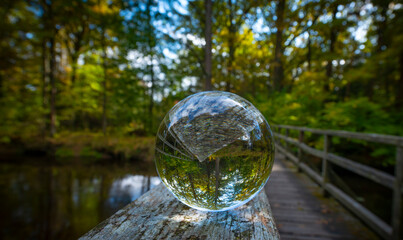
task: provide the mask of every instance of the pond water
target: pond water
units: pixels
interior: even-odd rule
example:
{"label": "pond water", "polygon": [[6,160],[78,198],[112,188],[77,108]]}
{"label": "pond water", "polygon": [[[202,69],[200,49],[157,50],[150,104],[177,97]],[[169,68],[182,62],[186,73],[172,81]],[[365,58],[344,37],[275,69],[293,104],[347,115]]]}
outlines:
{"label": "pond water", "polygon": [[151,188],[159,184],[160,180],[157,174],[153,163],[126,163],[114,164],[110,163],[82,164],[82,161],[77,160],[54,164],[42,161],[38,162],[36,158],[29,162],[26,158],[23,162],[0,163],[0,197],[1,201],[0,220],[1,231],[0,239],[76,239],[121,208],[136,199]]}

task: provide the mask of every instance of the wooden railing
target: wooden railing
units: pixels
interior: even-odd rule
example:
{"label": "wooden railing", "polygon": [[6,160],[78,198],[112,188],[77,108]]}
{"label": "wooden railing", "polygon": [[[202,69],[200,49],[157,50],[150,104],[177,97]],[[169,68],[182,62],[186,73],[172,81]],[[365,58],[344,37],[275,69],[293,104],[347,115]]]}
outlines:
{"label": "wooden railing", "polygon": [[[298,169],[302,169],[305,173],[315,180],[322,188],[324,193],[328,193],[341,202],[346,207],[360,218],[375,231],[381,236],[386,239],[400,239],[401,233],[402,216],[403,168],[403,137],[377,134],[357,133],[345,131],[328,130],[312,129],[303,127],[280,125],[273,125],[274,135],[276,138],[276,148],[296,164]],[[391,225],[388,224],[358,202],[329,181],[329,162],[338,166],[349,170],[363,177],[367,178],[388,188],[392,189],[393,193],[392,218]],[[390,174],[354,161],[344,157],[329,153],[329,143],[332,136],[344,138],[356,139],[396,146],[396,155],[395,176]],[[323,150],[319,150],[311,147],[304,143],[304,133],[307,132],[323,135]],[[322,159],[320,175],[305,163],[301,161],[303,151]],[[287,147],[288,143],[298,147],[298,152],[296,157]],[[289,130],[298,131],[298,139],[289,137]],[[285,129],[285,135],[281,135],[281,129]],[[281,144],[280,140],[284,140],[285,146]]]}

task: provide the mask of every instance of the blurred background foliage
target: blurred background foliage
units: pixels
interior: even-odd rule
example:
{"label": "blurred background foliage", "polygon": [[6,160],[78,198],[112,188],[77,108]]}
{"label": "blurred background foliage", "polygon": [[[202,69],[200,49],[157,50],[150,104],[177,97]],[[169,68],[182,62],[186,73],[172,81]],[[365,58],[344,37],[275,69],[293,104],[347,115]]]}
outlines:
{"label": "blurred background foliage", "polygon": [[[4,149],[10,146],[48,150],[55,146],[68,146],[74,143],[78,145],[86,141],[77,141],[77,135],[92,138],[78,149],[93,148],[108,150],[113,144],[113,151],[132,145],[153,145],[152,139],[165,113],[177,102],[193,93],[208,89],[230,91],[241,95],[256,105],[271,123],[305,126],[318,128],[403,135],[403,26],[403,6],[400,1],[380,0],[299,0],[255,1],[233,0],[224,1],[196,0],[133,1],[129,0],[2,0],[0,7],[0,141]],[[57,155],[74,154],[70,151],[58,150]]]}

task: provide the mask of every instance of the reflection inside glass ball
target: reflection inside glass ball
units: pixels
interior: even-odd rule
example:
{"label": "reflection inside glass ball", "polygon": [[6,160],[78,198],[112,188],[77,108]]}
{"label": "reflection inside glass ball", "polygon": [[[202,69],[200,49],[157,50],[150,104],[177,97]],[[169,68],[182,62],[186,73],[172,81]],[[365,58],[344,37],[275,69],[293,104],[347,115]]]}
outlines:
{"label": "reflection inside glass ball", "polygon": [[170,110],[161,123],[157,134],[155,162],[160,178],[177,199],[189,206],[200,210],[213,211],[222,211],[232,209],[249,201],[263,188],[270,175],[274,159],[274,147],[273,136],[269,125],[261,113],[250,103],[237,95],[226,92],[212,91],[199,93],[188,97],[178,103]]}

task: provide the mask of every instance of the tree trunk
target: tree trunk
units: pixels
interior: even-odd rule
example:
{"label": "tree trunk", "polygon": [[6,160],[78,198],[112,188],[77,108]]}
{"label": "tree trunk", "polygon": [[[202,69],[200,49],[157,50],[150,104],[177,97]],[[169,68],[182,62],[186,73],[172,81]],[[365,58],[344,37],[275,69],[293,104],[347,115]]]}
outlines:
{"label": "tree trunk", "polygon": [[3,79],[3,75],[0,69],[0,99],[4,96],[3,93],[3,84],[4,86],[3,82],[4,80]]}
{"label": "tree trunk", "polygon": [[71,80],[72,88],[74,87],[76,79],[77,65],[78,58],[76,54],[73,54],[75,55],[71,57],[72,59],[72,67]]}
{"label": "tree trunk", "polygon": [[283,62],[283,57],[284,53],[283,42],[284,19],[286,0],[279,0],[277,4],[276,10],[276,14],[277,18],[275,23],[277,30],[276,35],[276,39],[275,52],[273,66],[273,79],[274,89],[279,91],[282,90],[283,84],[284,75]]}
{"label": "tree trunk", "polygon": [[234,39],[236,31],[235,29],[234,20],[234,15],[232,5],[232,0],[228,0],[228,7],[230,12],[229,17],[229,39],[228,43],[229,49],[228,70],[228,75],[226,81],[226,91],[230,91],[231,90],[231,86],[233,74],[233,65],[235,48],[234,43]]}
{"label": "tree trunk", "polygon": [[187,173],[187,176],[190,183],[194,199],[196,200],[194,201],[198,201],[198,198],[195,190],[193,177],[192,176],[190,173]]}
{"label": "tree trunk", "polygon": [[[154,82],[155,82],[154,75],[153,67],[154,67],[153,63],[151,63],[150,68],[150,72],[151,84],[150,88],[149,105],[148,113],[149,115],[149,131],[151,132],[153,129],[153,114],[154,102],[153,98],[154,94],[154,87],[155,89]],[[150,60],[153,61],[153,60],[154,59]]]}
{"label": "tree trunk", "polygon": [[[146,104],[143,104],[142,107],[141,117],[143,125],[143,129],[146,133],[147,131],[149,126],[148,125],[148,107],[150,107]],[[145,86],[142,93],[143,97],[142,101],[145,103],[147,102],[148,95],[148,90]]]}
{"label": "tree trunk", "polygon": [[[384,67],[381,62],[379,58],[376,58],[375,71],[375,76],[370,78],[366,88],[366,93],[369,99],[372,100],[374,93],[374,86],[376,81],[380,79],[384,79],[385,85],[385,91],[388,92],[389,87],[387,82],[389,77],[388,73],[384,71]],[[379,6],[381,9],[381,21],[377,23],[377,44],[375,52],[377,56],[380,56],[380,54],[383,50],[383,47],[386,46],[385,31],[387,28],[387,22],[388,18],[387,11],[388,6],[387,5],[385,6]],[[385,95],[388,97],[389,94]]]}
{"label": "tree trunk", "polygon": [[209,165],[209,161],[207,159],[205,162],[207,174],[207,194],[209,194],[210,190],[210,178],[211,174]]}
{"label": "tree trunk", "polygon": [[[47,1],[43,0],[41,3],[43,7],[44,15],[44,22],[45,30],[50,29],[51,36],[48,38],[49,42],[49,71],[50,95],[50,103],[49,105],[50,109],[50,113],[49,118],[50,118],[49,129],[50,136],[54,136],[56,132],[56,96],[57,92],[56,83],[56,55],[55,44],[56,40],[55,39],[58,31],[56,27],[53,10],[53,1]],[[46,80],[45,68],[46,68],[45,64],[46,58],[46,42],[43,42],[42,48],[43,73],[42,80]],[[43,97],[45,97],[46,86],[43,86]]]}
{"label": "tree trunk", "polygon": [[47,103],[47,96],[46,92],[47,86],[47,77],[46,60],[47,60],[46,55],[46,41],[47,40],[43,39],[42,44],[42,54],[41,58],[42,62],[41,75],[41,86],[42,104],[42,105],[45,110]]}
{"label": "tree trunk", "polygon": [[103,85],[103,101],[102,108],[103,106],[102,120],[102,124],[103,134],[106,135],[107,133],[107,78],[108,80],[107,73],[106,51],[105,36],[105,29],[103,29],[102,32],[101,41],[103,54],[102,56],[103,76],[104,74]]}
{"label": "tree trunk", "polygon": [[379,19],[382,19],[378,24],[376,32],[377,32],[377,41],[376,52],[379,53],[383,51],[383,47],[386,45],[385,32],[386,28],[387,30],[387,25],[388,15],[387,13],[388,5],[384,6],[380,6],[381,8],[381,16],[383,16]]}
{"label": "tree trunk", "polygon": [[147,4],[147,8],[148,28],[148,53],[151,58],[151,63],[149,69],[150,79],[151,83],[150,90],[149,103],[149,107],[148,111],[149,117],[148,121],[149,125],[149,131],[151,132],[153,129],[153,114],[154,100],[153,100],[155,84],[154,73],[154,65],[153,61],[154,59],[153,48],[154,46],[152,42],[153,28],[152,24],[151,7],[152,1],[148,0]]}
{"label": "tree trunk", "polygon": [[214,197],[215,206],[217,207],[218,196],[219,194],[220,176],[220,168],[219,170],[220,163],[220,158],[217,157],[215,160],[215,199]]}
{"label": "tree trunk", "polygon": [[397,109],[402,109],[403,105],[403,50],[400,51],[399,62],[399,70],[400,74],[399,79],[396,90],[396,94],[395,103]]}
{"label": "tree trunk", "polygon": [[56,87],[55,70],[56,72],[55,65],[55,60],[56,56],[55,51],[55,40],[56,30],[54,30],[54,34],[50,39],[50,57],[49,61],[50,61],[49,65],[50,67],[49,78],[51,87],[50,106],[50,135],[53,136],[56,132],[56,97],[57,91]]}
{"label": "tree trunk", "polygon": [[[71,57],[72,63],[71,83],[71,89],[74,89],[76,80],[77,62],[78,59],[77,54],[73,54]],[[72,112],[71,121],[70,119],[72,129],[77,129],[77,122],[76,117],[78,113],[77,112],[74,107],[74,111]]]}
{"label": "tree trunk", "polygon": [[76,37],[76,41],[74,43],[73,54],[71,55],[72,63],[72,72],[71,79],[72,87],[74,87],[75,82],[77,78],[77,73],[78,58],[80,54],[80,50],[82,46],[82,40],[86,32],[86,27],[84,24],[82,27],[82,30],[76,33],[75,32]]}
{"label": "tree trunk", "polygon": [[330,89],[329,82],[333,74],[333,68],[332,64],[334,51],[335,50],[334,48],[337,36],[337,32],[334,26],[334,20],[336,19],[336,15],[338,11],[338,6],[337,4],[333,10],[332,21],[332,25],[330,29],[330,33],[329,54],[329,58],[327,63],[326,70],[327,81],[324,86],[324,90],[327,91],[331,90]]}
{"label": "tree trunk", "polygon": [[308,32],[308,39],[307,46],[308,44],[307,49],[308,49],[307,56],[308,67],[308,71],[311,71],[311,64],[312,56],[311,41],[311,35],[309,29]]}
{"label": "tree trunk", "polygon": [[[42,64],[41,71],[41,89],[42,105],[43,109],[46,109],[48,104],[47,93],[47,74],[46,63],[47,59],[46,54],[46,39],[43,39],[41,49],[42,47],[41,66]],[[42,134],[44,138],[46,136],[47,126],[47,114],[44,114],[43,117],[43,125]]]}
{"label": "tree trunk", "polygon": [[206,43],[205,48],[205,78],[204,91],[208,91],[212,90],[212,81],[211,83],[212,77],[212,4],[211,0],[205,0],[205,9],[206,13],[205,26],[205,39]]}

